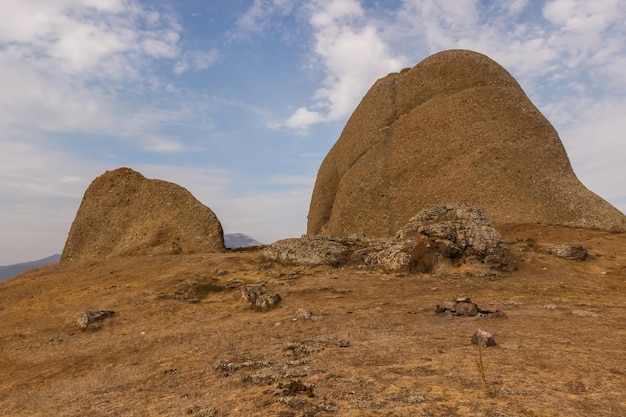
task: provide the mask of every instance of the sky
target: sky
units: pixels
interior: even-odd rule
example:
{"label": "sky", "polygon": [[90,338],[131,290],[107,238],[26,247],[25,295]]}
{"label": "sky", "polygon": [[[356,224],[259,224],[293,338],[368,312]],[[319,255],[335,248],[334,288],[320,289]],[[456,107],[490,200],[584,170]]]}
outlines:
{"label": "sky", "polygon": [[349,116],[376,79],[416,64],[437,51],[458,48],[482,52],[505,67],[557,130],[579,179],[590,189],[626,213],[626,2],[622,0],[361,0],[0,0],[0,265],[30,261],[61,252],[84,193],[92,180],[106,171],[130,166],[147,177],[179,183],[217,214],[226,233],[244,232],[265,243],[305,233],[310,198],[320,163],[339,136]]}

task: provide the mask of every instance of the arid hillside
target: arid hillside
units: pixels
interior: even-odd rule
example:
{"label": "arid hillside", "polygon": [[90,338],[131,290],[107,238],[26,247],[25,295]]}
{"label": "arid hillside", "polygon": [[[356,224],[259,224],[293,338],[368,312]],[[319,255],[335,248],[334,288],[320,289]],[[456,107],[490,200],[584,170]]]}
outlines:
{"label": "arid hillside", "polygon": [[[517,271],[483,276],[466,276],[461,265],[457,273],[440,276],[386,272],[361,268],[303,267],[266,262],[259,250],[210,254],[135,256],[69,262],[32,270],[0,284],[0,416],[23,416],[471,416],[626,416],[624,359],[626,355],[626,234],[538,225],[511,225],[498,228],[517,260]],[[435,312],[436,305],[465,296],[486,309],[503,311],[507,317],[465,317]],[[279,294],[282,300],[274,310],[256,311],[241,299],[242,287],[263,281],[267,294]],[[585,261],[563,259],[547,252],[555,243],[586,246],[589,254]],[[111,316],[81,331],[76,320],[83,311],[114,311]],[[478,328],[494,334],[497,345],[479,349],[469,341]]]}

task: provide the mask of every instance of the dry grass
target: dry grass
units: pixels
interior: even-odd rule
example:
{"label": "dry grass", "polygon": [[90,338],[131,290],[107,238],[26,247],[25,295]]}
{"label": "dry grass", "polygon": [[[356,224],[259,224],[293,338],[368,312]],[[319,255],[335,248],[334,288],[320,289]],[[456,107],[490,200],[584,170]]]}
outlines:
{"label": "dry grass", "polygon": [[[170,416],[189,415],[248,416],[622,416],[626,414],[624,357],[626,346],[626,235],[576,229],[519,225],[501,228],[519,260],[518,272],[488,277],[409,275],[404,277],[367,270],[299,267],[264,263],[258,252],[179,256],[129,257],[78,264],[62,264],[31,271],[0,285],[0,416]],[[226,286],[234,278],[250,283],[264,280],[284,298],[277,310],[257,313],[241,302],[239,290]],[[435,304],[458,296],[469,296],[481,305],[506,311],[508,319],[465,318],[434,314]],[[566,261],[547,254],[542,250],[555,243],[583,244],[590,249],[590,259],[584,262]],[[75,320],[80,311],[113,309],[117,314],[94,328],[78,330]],[[494,333],[498,346],[476,350],[469,340],[478,327]],[[313,387],[314,398],[306,391],[286,393],[276,388],[294,381]],[[313,311],[312,319],[292,320],[299,308]],[[193,302],[189,282],[196,281],[199,302]],[[230,367],[215,369],[218,363],[231,363]],[[224,276],[213,273],[217,269],[229,271]],[[477,371],[477,354],[482,364]]]}

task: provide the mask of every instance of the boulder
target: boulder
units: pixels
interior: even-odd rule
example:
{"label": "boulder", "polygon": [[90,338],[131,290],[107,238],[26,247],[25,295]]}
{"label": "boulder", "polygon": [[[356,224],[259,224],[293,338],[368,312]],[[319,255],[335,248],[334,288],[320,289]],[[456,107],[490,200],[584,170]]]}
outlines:
{"label": "boulder", "polygon": [[349,261],[352,255],[354,248],[357,244],[356,240],[346,239],[340,239],[329,237],[304,235],[300,238],[295,238],[280,240],[266,247],[263,252],[264,258],[268,260],[283,263],[311,266],[326,264],[337,267],[344,265]]}
{"label": "boulder", "polygon": [[164,254],[221,252],[225,250],[222,226],[212,210],[199,202],[184,188],[169,182],[153,179],[148,179],[139,173],[128,168],[120,168],[113,171],[108,171],[94,180],[86,191],[68,236],[61,258],[61,262],[116,256],[148,254]]}
{"label": "boulder", "polygon": [[496,342],[494,336],[490,333],[480,329],[479,329],[472,335],[471,342],[472,343],[483,347],[496,346]]}
{"label": "boulder", "polygon": [[576,177],[557,132],[527,97],[515,79],[501,66],[482,54],[464,50],[449,50],[432,55],[412,68],[391,74],[375,83],[362,100],[347,123],[340,137],[323,161],[318,173],[310,205],[307,234],[345,237],[356,233],[375,238],[389,238],[417,212],[431,206],[460,202],[481,208],[493,224],[520,223],[537,223],[621,231],[626,230],[626,216],[585,187]]}
{"label": "boulder", "polygon": [[480,266],[477,271],[470,270],[466,271],[482,273],[486,269],[495,269],[508,270],[514,267],[515,261],[506,244],[502,242],[499,233],[490,226],[481,209],[460,204],[462,205],[440,205],[425,210],[413,217],[397,232],[395,237],[386,242],[383,250],[372,254],[365,259],[367,263],[380,265],[389,270],[409,270],[415,272],[429,273],[444,269],[449,265],[458,266],[465,264]]}

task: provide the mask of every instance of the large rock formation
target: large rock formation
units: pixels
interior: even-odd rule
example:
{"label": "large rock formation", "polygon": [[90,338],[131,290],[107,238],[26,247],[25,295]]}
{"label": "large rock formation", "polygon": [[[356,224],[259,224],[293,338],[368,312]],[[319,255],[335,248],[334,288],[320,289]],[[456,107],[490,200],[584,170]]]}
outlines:
{"label": "large rock formation", "polygon": [[373,237],[390,237],[415,213],[433,205],[462,202],[482,209],[493,224],[516,223],[538,223],[613,230],[626,230],[626,217],[611,205],[587,189],[576,177],[556,131],[531,102],[511,75],[502,67],[484,55],[465,50],[450,50],[433,55],[412,68],[391,74],[375,83],[354,112],[338,140],[321,165],[312,197],[308,219],[308,234],[347,236],[355,233]]}
{"label": "large rock formation", "polygon": [[147,178],[129,168],[120,168],[113,171],[108,171],[94,180],[86,191],[75,219],[71,227],[61,258],[61,262],[110,256],[146,254],[173,254],[187,252],[221,252],[225,250],[223,232],[220,222],[210,208],[206,207],[197,200],[185,189],[173,183]]}

